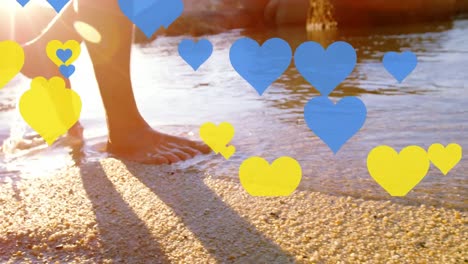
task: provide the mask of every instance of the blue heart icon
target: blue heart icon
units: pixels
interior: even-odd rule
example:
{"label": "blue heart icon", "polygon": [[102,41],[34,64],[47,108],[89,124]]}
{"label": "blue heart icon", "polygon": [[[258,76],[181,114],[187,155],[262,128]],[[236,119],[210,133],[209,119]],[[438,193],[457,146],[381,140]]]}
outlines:
{"label": "blue heart icon", "polygon": [[20,5],[24,7],[30,0],[17,0],[17,1]]}
{"label": "blue heart icon", "polygon": [[287,42],[278,38],[273,38],[268,40],[260,47],[258,43],[254,40],[249,38],[243,38],[236,41],[232,46],[230,50],[230,60],[233,67],[238,73],[242,77],[250,84],[251,84],[260,95],[287,70],[291,62],[292,56],[292,52],[291,48]]}
{"label": "blue heart icon", "polygon": [[206,39],[200,39],[197,44],[194,40],[185,39],[180,42],[178,47],[179,55],[196,71],[211,55],[213,51],[213,46],[210,41]]}
{"label": "blue heart icon", "polygon": [[70,49],[58,49],[56,53],[57,57],[64,63],[70,59],[72,55],[72,50]]}
{"label": "blue heart icon", "polygon": [[68,2],[70,2],[70,0],[48,0],[46,1],[54,8],[57,13],[59,13]]}
{"label": "blue heart icon", "polygon": [[367,114],[367,110],[365,105],[359,98],[353,97],[345,97],[335,105],[328,97],[322,96],[314,98],[307,103],[304,110],[305,120],[309,128],[321,139],[329,146],[332,151],[336,154],[343,145],[361,129],[365,122]]}
{"label": "blue heart icon", "polygon": [[402,53],[393,52],[389,52],[384,55],[383,62],[384,66],[389,73],[396,79],[401,83],[416,67],[418,63],[417,57],[414,53],[409,51],[406,51]]}
{"label": "blue heart icon", "polygon": [[357,63],[357,57],[355,49],[349,44],[345,42],[336,42],[330,45],[326,51],[319,43],[310,41],[302,44],[297,48],[294,57],[296,67],[303,77],[319,91],[323,96],[327,96],[343,81],[351,74]]}
{"label": "blue heart icon", "polygon": [[119,0],[118,2],[121,10],[136,26],[142,30],[145,35],[149,38],[162,26],[166,28],[176,20],[182,13],[184,9],[184,5],[182,0],[142,0],[138,1],[132,0]]}
{"label": "blue heart icon", "polygon": [[69,78],[75,71],[75,67],[72,65],[67,66],[65,65],[61,65],[59,68],[59,70],[64,77]]}

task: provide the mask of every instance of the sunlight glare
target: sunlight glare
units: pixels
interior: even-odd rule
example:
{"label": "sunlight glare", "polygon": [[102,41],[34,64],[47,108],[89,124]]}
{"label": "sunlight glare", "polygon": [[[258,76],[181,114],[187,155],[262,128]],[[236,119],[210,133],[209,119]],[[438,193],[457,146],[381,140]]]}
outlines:
{"label": "sunlight glare", "polygon": [[13,9],[17,7],[21,7],[21,5],[17,2],[13,0],[0,0],[0,5],[1,9],[5,9],[5,8],[9,9]]}
{"label": "sunlight glare", "polygon": [[16,1],[8,0],[0,0],[0,17],[8,17],[9,35],[9,39],[14,40],[15,38],[15,33],[14,31],[15,25],[14,23],[17,10],[17,8],[22,7]]}
{"label": "sunlight glare", "polygon": [[96,44],[101,42],[101,35],[95,28],[88,24],[80,21],[75,21],[74,26],[75,30],[86,40],[93,43],[97,43]]}

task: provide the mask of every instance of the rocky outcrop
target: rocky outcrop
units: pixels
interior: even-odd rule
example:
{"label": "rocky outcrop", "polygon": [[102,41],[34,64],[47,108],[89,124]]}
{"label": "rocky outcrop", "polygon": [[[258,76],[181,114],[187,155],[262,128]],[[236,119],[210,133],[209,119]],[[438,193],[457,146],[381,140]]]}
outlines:
{"label": "rocky outcrop", "polygon": [[270,0],[266,6],[264,11],[264,15],[265,21],[269,24],[280,25],[303,24],[306,22],[309,6],[309,0]]}
{"label": "rocky outcrop", "polygon": [[272,1],[270,0],[233,0],[236,2],[237,6],[241,7],[243,9],[247,10],[251,12],[259,12],[263,13],[263,10],[264,12],[266,6]]}
{"label": "rocky outcrop", "polygon": [[[315,26],[311,28],[334,26],[337,22],[339,27],[348,26],[366,26],[386,24],[441,20],[450,18],[457,12],[468,12],[468,0],[354,0],[221,0],[217,1],[211,0],[199,0],[195,6],[194,0],[184,0],[186,4],[186,12],[167,30],[161,32],[170,34],[187,33],[198,35],[217,32],[232,28],[257,26],[264,23],[268,25],[281,26],[294,24],[303,25],[310,21]],[[329,4],[331,9],[325,8]],[[211,6],[207,7],[208,2]]]}
{"label": "rocky outcrop", "polygon": [[[176,20],[168,29],[162,29],[158,31],[156,35],[161,34],[169,35],[188,34],[198,36],[198,35],[211,34],[235,28],[251,27],[267,25],[279,25],[300,24],[305,25],[309,4],[309,0],[224,0],[220,1],[206,0],[200,0],[196,2],[193,0],[184,0],[185,9],[183,15]],[[145,37],[138,33],[136,39],[144,41]]]}
{"label": "rocky outcrop", "polygon": [[468,13],[468,0],[457,0],[456,3],[456,10],[458,14],[464,14]]}
{"label": "rocky outcrop", "polygon": [[337,22],[334,16],[334,8],[330,1],[331,0],[315,0],[310,2],[310,6],[307,21],[307,30],[310,31],[326,29],[334,28],[337,26]]}
{"label": "rocky outcrop", "polygon": [[455,14],[456,8],[456,0],[394,0],[390,1],[384,0],[329,0],[334,8],[334,16],[338,22],[338,26],[367,25],[391,24],[398,23],[405,23],[446,19],[450,18]]}
{"label": "rocky outcrop", "polygon": [[[365,25],[367,26],[371,25],[430,21],[447,19],[458,13],[468,13],[468,0],[325,0],[332,5],[334,20],[341,26]],[[321,23],[325,26],[332,23],[329,15],[322,10],[315,10],[314,8],[322,8],[324,0],[270,0],[265,7],[264,16],[267,23],[275,25],[300,24],[306,23],[308,17],[315,23],[317,19],[324,19]],[[308,11],[309,5],[313,10]]]}
{"label": "rocky outcrop", "polygon": [[[315,29],[321,22],[324,26],[333,25],[337,21],[339,27],[356,25],[360,26],[437,20],[451,17],[456,13],[468,13],[468,0],[184,0],[185,9],[183,15],[178,19],[167,29],[159,30],[155,36],[159,34],[173,35],[188,34],[196,36],[219,33],[234,28],[252,27],[264,24],[278,26],[295,24],[304,26],[309,18],[309,27]],[[31,2],[24,8],[18,8],[15,29],[17,33],[16,39],[22,42],[30,40],[22,37],[39,34],[56,14],[53,10]],[[10,28],[1,27],[0,32],[0,39],[8,39],[12,33]],[[9,24],[9,16],[3,15],[0,9],[0,25]],[[147,37],[137,30],[136,41],[147,41]],[[31,13],[40,14],[34,17],[34,24],[29,18]],[[332,5],[331,9],[326,8],[326,2]]]}
{"label": "rocky outcrop", "polygon": [[[263,13],[264,8],[260,9],[260,4],[255,5],[251,3],[248,5],[242,5],[241,1],[231,0],[218,1],[202,0],[195,5],[193,0],[184,0],[184,13],[166,29],[162,28],[155,33],[154,38],[158,35],[180,35],[185,34],[195,36],[220,33],[229,29],[251,27],[264,24]],[[144,34],[137,29],[136,38],[136,42],[141,42],[148,41]]]}

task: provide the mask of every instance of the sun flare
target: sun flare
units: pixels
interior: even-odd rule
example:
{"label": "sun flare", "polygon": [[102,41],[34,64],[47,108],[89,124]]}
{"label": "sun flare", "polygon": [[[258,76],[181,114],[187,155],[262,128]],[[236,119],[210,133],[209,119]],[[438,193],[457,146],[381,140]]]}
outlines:
{"label": "sun flare", "polygon": [[29,1],[24,7],[14,0],[0,0],[0,26],[0,40],[13,40],[22,43],[30,40],[38,35],[56,15],[56,14],[52,7],[47,2],[42,0],[38,1]]}
{"label": "sun flare", "polygon": [[[4,25],[8,25],[8,34],[7,38],[3,33],[0,35],[2,40],[5,38],[14,39],[14,29],[15,23],[14,23],[16,12],[18,7],[22,7],[16,2],[11,0],[0,0],[0,19],[2,23],[0,24]],[[0,31],[4,31],[5,29],[0,27]]]}

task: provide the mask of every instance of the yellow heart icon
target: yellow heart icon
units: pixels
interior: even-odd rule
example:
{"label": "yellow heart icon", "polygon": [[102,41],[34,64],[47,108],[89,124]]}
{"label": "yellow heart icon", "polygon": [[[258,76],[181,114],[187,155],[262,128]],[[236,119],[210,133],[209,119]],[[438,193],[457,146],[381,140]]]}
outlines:
{"label": "yellow heart icon", "polygon": [[410,146],[403,149],[399,154],[392,148],[388,146],[380,146],[373,149],[369,154],[367,160],[367,164],[369,172],[372,178],[392,196],[404,196],[410,191],[427,175],[430,165],[429,159],[427,153],[423,148],[416,146]]}
{"label": "yellow heart icon", "polygon": [[[68,66],[72,64],[79,56],[81,52],[81,48],[80,43],[75,40],[68,40],[64,45],[61,41],[57,40],[53,40],[48,43],[46,50],[47,55],[55,65],[59,66],[64,65]],[[66,60],[65,62],[61,60],[57,54],[57,52],[64,52],[68,50],[72,51],[71,52],[71,54],[66,54],[70,56],[65,56]]]}
{"label": "yellow heart icon", "polygon": [[209,122],[202,125],[200,129],[200,137],[216,154],[221,153],[227,160],[234,154],[236,150],[234,146],[226,147],[233,138],[235,133],[235,129],[230,123],[226,122],[222,123],[218,126],[210,122]]}
{"label": "yellow heart icon", "polygon": [[229,160],[231,156],[235,154],[236,150],[237,149],[233,146],[227,146],[225,149],[220,151],[220,154],[227,160]]}
{"label": "yellow heart icon", "polygon": [[450,144],[446,147],[441,144],[436,143],[430,146],[428,150],[428,155],[431,162],[439,169],[440,169],[443,174],[446,175],[457,165],[462,158],[462,147],[459,145],[454,143]]}
{"label": "yellow heart icon", "polygon": [[302,170],[300,164],[294,159],[290,157],[281,157],[274,161],[271,166],[266,160],[260,157],[251,157],[243,162],[240,167],[239,172],[240,181],[245,190],[252,196],[288,196],[292,194],[300,184],[302,177]]}
{"label": "yellow heart icon", "polygon": [[24,51],[22,47],[17,43],[13,41],[4,41],[0,43],[0,89],[2,88],[16,76],[20,72],[24,65],[25,57]]}
{"label": "yellow heart icon", "polygon": [[82,104],[81,100],[78,94],[72,90],[65,87],[65,81],[59,77],[54,77],[48,80],[43,77],[38,77],[32,80],[31,88],[22,95],[19,102],[19,109],[21,114],[24,119],[36,132],[40,134],[50,146],[56,139],[67,132],[78,120],[80,115]]}

